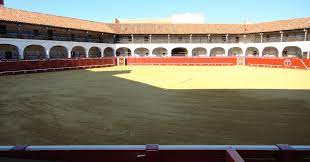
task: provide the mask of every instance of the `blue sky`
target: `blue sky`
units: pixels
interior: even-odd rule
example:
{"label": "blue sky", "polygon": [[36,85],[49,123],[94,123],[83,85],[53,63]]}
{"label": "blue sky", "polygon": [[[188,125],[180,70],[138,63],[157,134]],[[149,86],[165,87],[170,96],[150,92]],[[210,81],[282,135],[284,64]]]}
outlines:
{"label": "blue sky", "polygon": [[173,14],[178,13],[203,13],[207,23],[241,23],[246,20],[249,22],[259,22],[292,18],[303,17],[310,17],[310,0],[5,0],[5,6],[7,7],[45,13],[68,17],[72,17],[96,21],[103,22],[110,22],[115,18],[125,19],[138,18],[164,18],[169,17]]}

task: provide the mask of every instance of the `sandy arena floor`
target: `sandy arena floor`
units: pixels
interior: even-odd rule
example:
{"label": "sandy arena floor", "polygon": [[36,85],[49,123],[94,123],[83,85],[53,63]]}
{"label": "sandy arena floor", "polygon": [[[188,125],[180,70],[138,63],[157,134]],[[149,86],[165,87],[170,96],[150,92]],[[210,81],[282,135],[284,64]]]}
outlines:
{"label": "sandy arena floor", "polygon": [[0,145],[13,145],[17,144],[40,145],[97,145],[114,144],[118,145],[156,143],[161,144],[195,144],[199,145],[226,144],[276,144],[281,143],[306,145],[310,143],[310,71],[296,70],[241,67],[190,67],[130,66],[128,67],[116,67],[48,73],[43,73],[0,77]]}

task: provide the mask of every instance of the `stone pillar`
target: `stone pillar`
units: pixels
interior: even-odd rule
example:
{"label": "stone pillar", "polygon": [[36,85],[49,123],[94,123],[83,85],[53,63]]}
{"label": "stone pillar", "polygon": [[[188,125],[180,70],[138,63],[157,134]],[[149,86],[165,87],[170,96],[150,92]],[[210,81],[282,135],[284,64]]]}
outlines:
{"label": "stone pillar", "polygon": [[149,43],[152,43],[152,35],[150,33],[149,38]]}
{"label": "stone pillar", "polygon": [[281,37],[280,42],[283,42],[283,36],[284,32],[282,31],[280,31]]}
{"label": "stone pillar", "polygon": [[167,56],[170,57],[172,56],[172,49],[167,49]]}
{"label": "stone pillar", "polygon": [[168,34],[168,43],[170,43],[170,34]]}
{"label": "stone pillar", "polygon": [[89,58],[89,49],[85,49],[86,51],[85,50],[86,54],[86,58]]}
{"label": "stone pillar", "polygon": [[134,43],[134,37],[132,33],[131,37],[132,41],[131,43]]}
{"label": "stone pillar", "polygon": [[188,53],[188,57],[192,57],[193,56],[192,51],[192,49],[187,49]]}
{"label": "stone pillar", "polygon": [[227,33],[226,38],[226,43],[228,43],[229,39],[228,41],[229,35]]}
{"label": "stone pillar", "polygon": [[104,57],[104,49],[101,49],[101,57]]}
{"label": "stone pillar", "polygon": [[305,34],[304,38],[305,36],[304,41],[307,41],[308,31],[307,29],[304,29]]}
{"label": "stone pillar", "polygon": [[49,59],[50,57],[50,52],[49,54],[50,49],[46,49],[46,58]]}
{"label": "stone pillar", "polygon": [[19,54],[19,59],[22,60],[24,59],[24,48],[18,48]]}
{"label": "stone pillar", "polygon": [[229,54],[229,47],[228,49],[224,49],[225,51],[225,56],[227,56],[228,58]]}
{"label": "stone pillar", "polygon": [[190,34],[190,43],[192,43],[192,34]]}
{"label": "stone pillar", "polygon": [[210,57],[211,53],[211,49],[207,49],[207,57]]}
{"label": "stone pillar", "polygon": [[70,60],[72,53],[72,51],[70,49],[68,52],[68,57]]}
{"label": "stone pillar", "polygon": [[263,43],[263,34],[265,33],[260,33],[260,40],[261,38],[260,43]]}
{"label": "stone pillar", "polygon": [[243,35],[243,43],[247,43],[247,35]]}
{"label": "stone pillar", "polygon": [[277,47],[279,55],[277,56],[281,58],[282,57],[282,53],[284,49],[285,48],[281,48],[280,51]]}
{"label": "stone pillar", "polygon": [[210,43],[211,43],[210,38],[212,37],[210,36],[212,35],[208,34],[207,42]]}

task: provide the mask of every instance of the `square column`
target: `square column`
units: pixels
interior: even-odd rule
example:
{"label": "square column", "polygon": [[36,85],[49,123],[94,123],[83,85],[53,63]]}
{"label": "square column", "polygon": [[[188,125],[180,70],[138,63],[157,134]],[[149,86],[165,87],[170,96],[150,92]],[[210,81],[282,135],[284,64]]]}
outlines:
{"label": "square column", "polygon": [[24,49],[18,49],[19,53],[19,59],[22,60],[24,59]]}
{"label": "square column", "polygon": [[71,59],[72,51],[70,51],[72,50],[68,51],[68,58]]}
{"label": "square column", "polygon": [[46,50],[46,58],[49,59],[50,57],[49,51],[51,50],[47,49]]}
{"label": "square column", "polygon": [[170,43],[170,34],[168,34],[168,43]]}
{"label": "square column", "polygon": [[304,41],[307,41],[308,31],[307,29],[304,29],[305,34],[304,39]]}
{"label": "square column", "polygon": [[281,37],[280,41],[283,42],[283,36],[284,32],[282,31],[280,31]]}
{"label": "square column", "polygon": [[260,40],[261,38],[260,43],[263,43],[263,33],[260,33]]}
{"label": "square column", "polygon": [[[227,33],[226,38],[226,43],[228,43],[228,41],[229,35]],[[228,56],[228,55],[227,54],[227,56]]]}

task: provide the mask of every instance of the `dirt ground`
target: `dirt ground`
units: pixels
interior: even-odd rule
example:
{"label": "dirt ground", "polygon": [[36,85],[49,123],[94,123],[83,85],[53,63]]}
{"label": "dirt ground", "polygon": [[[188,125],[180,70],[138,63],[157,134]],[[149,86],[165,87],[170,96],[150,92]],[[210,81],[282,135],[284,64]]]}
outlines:
{"label": "dirt ground", "polygon": [[129,66],[48,73],[32,74],[0,77],[0,145],[28,144],[33,145],[70,145],[143,144],[150,143],[165,144],[197,144],[201,145],[224,144],[276,144],[280,143],[310,145],[310,71],[243,67],[215,67]]}

